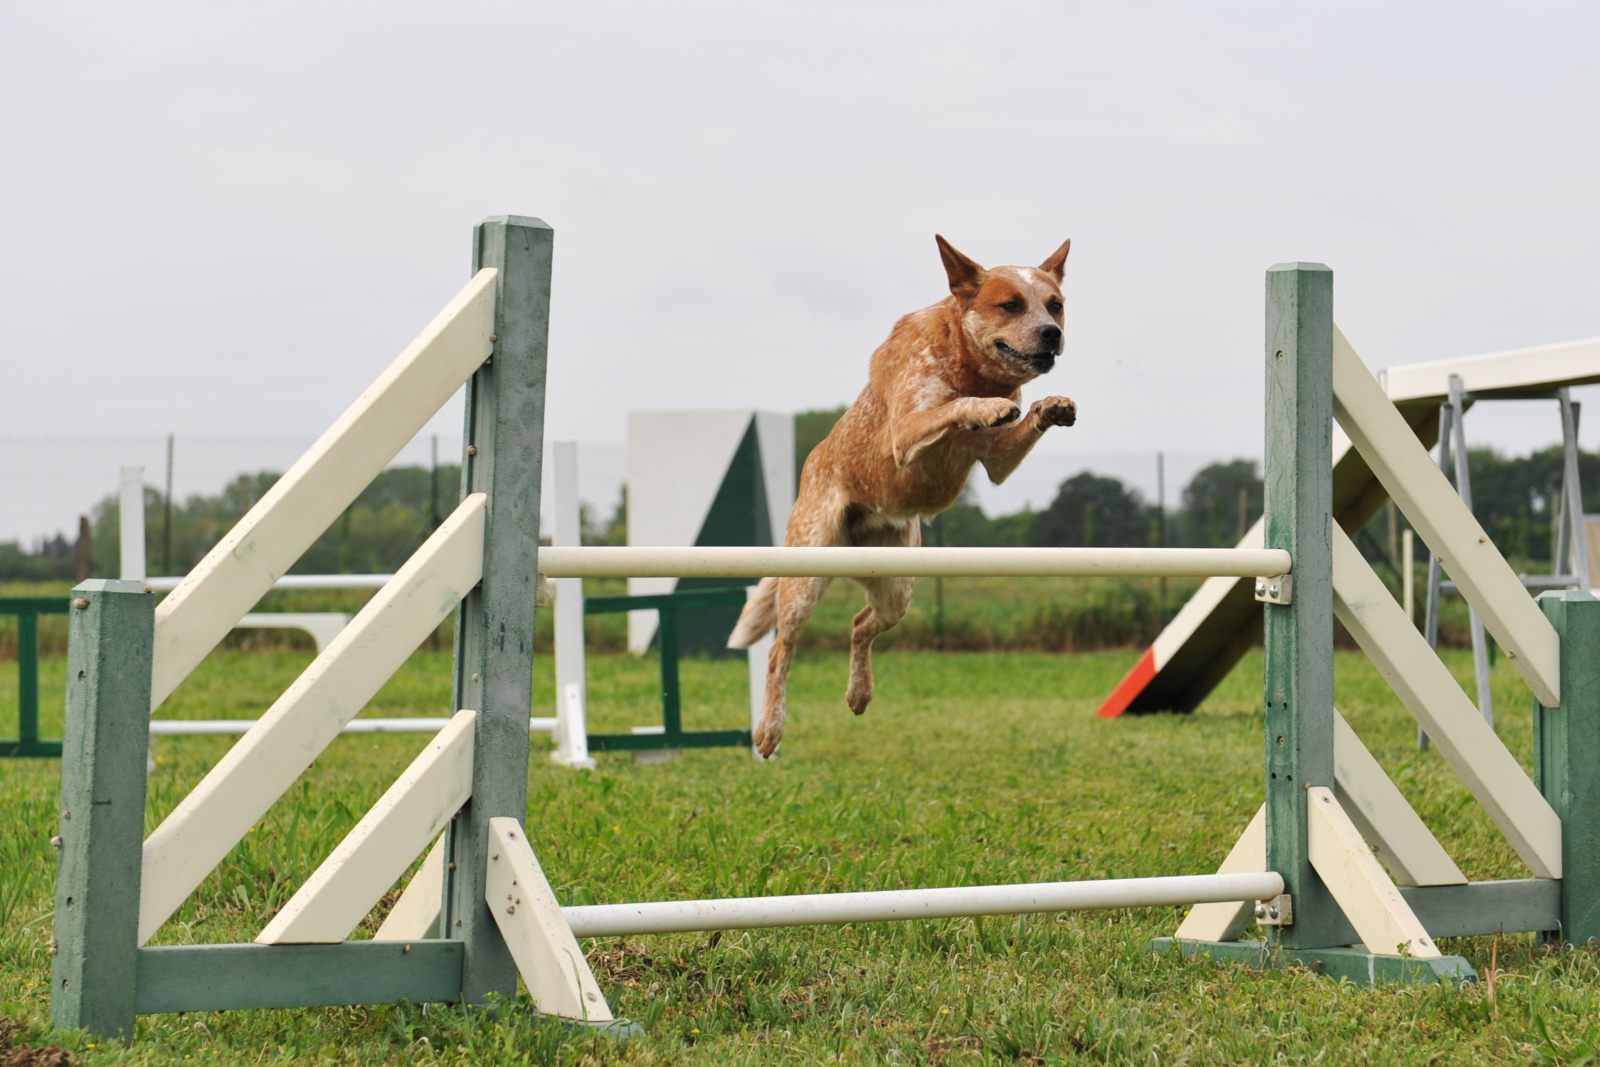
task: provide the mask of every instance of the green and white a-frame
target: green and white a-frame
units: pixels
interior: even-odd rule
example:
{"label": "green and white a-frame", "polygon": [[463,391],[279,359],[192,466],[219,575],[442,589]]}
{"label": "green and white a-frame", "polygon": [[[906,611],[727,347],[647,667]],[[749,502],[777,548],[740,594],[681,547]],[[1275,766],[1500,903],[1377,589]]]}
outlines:
{"label": "green and white a-frame", "polygon": [[[72,605],[51,1009],[57,1026],[125,1037],[140,1013],[366,1003],[466,1001],[515,996],[519,971],[542,1010],[604,1025],[612,1018],[521,830],[526,807],[552,231],[536,218],[487,219],[475,232],[475,273],[465,288],[159,606],[141,582],[92,581],[77,588]],[[462,501],[446,521],[151,835],[144,838],[148,721],[161,702],[464,382],[467,389]],[[150,947],[146,943],[411,653],[453,611],[457,617],[452,719],[252,943]],[[382,896],[435,840],[433,853],[374,940],[345,940]]]}

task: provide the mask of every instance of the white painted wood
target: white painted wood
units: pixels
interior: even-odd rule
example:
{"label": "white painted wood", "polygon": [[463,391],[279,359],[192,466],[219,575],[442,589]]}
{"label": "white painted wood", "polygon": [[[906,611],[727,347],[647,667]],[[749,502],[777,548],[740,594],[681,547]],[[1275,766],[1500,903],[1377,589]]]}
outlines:
{"label": "white painted wood", "polygon": [[1553,628],[1462,500],[1432,460],[1342,334],[1335,330],[1334,359],[1334,414],[1352,442],[1413,527],[1441,559],[1441,563],[1543,705],[1559,706],[1559,643]]}
{"label": "white painted wood", "polygon": [[143,852],[139,942],[144,943],[383,685],[481,578],[485,496],[469,496],[320,656],[297,679],[145,841]]}
{"label": "white painted wood", "polygon": [[1380,955],[1438,958],[1441,953],[1369,848],[1328,787],[1311,787],[1308,791],[1308,830],[1310,862],[1370,952]]}
{"label": "white painted wood", "polygon": [[1447,395],[1450,375],[1459,375],[1467,392],[1548,390],[1559,387],[1600,382],[1600,337],[1468,357],[1460,357],[1398,366],[1388,369],[1384,376],[1384,390],[1393,402],[1440,401]]}
{"label": "white painted wood", "polygon": [[[551,582],[555,593],[554,624],[555,689],[557,727],[555,733],[556,747],[550,757],[556,764],[588,770],[596,766],[587,749],[584,592],[581,578],[559,578]],[[553,514],[552,545],[573,548],[581,545],[581,517],[578,483],[577,445],[572,441],[552,442],[551,455],[551,492],[548,496]]]}
{"label": "white painted wood", "polygon": [[264,612],[246,614],[238,621],[237,628],[298,629],[308,633],[312,638],[319,653],[325,649],[350,620],[349,614],[334,612]]}
{"label": "white painted wood", "polygon": [[441,834],[374,935],[374,941],[412,941],[439,937],[438,927],[442,906],[445,865],[445,837]]}
{"label": "white painted wood", "polygon": [[119,510],[119,536],[120,578],[141,581],[147,578],[144,493],[144,472],[142,466],[132,465],[120,467]]}
{"label": "white painted wood", "polygon": [[[1183,940],[1224,942],[1238,940],[1252,920],[1254,905],[1252,901],[1225,901],[1199,904],[1189,911],[1174,936]],[[1266,818],[1264,804],[1257,811],[1217,871],[1220,875],[1264,872],[1266,867]]]}
{"label": "white painted wood", "polygon": [[472,794],[474,710],[459,710],[256,937],[259,944],[313,943],[328,944],[343,942],[433,839],[437,837]]}
{"label": "white painted wood", "polygon": [[1292,562],[1288,552],[1277,549],[1117,548],[741,547],[587,547],[547,547],[539,552],[540,571],[550,578],[607,578],[639,575],[692,577],[787,576],[876,577],[993,576],[1042,577],[1093,576],[1273,576],[1289,573]]}
{"label": "white painted wood", "polygon": [[1559,818],[1441,662],[1342,529],[1333,526],[1334,586],[1336,615],[1500,829],[1537,878],[1561,877],[1561,827]]}
{"label": "white painted wood", "polygon": [[495,270],[487,269],[479,273],[255,505],[156,609],[151,707],[157,707],[254,604],[259,600],[490,354]]}
{"label": "white painted wood", "polygon": [[1399,884],[1413,886],[1466,885],[1467,879],[1336,708],[1334,727],[1336,796],[1341,806],[1382,858]]}
{"label": "white painted wood", "polygon": [[490,818],[489,857],[484,897],[537,1009],[540,1013],[590,1022],[610,1022],[613,1017],[560,906],[545,877],[518,820],[505,817]]}
{"label": "white painted wood", "polygon": [[[380,589],[392,578],[393,574],[337,574],[333,575],[284,575],[272,583],[272,590],[343,590]],[[175,590],[186,579],[182,577],[158,576],[147,579],[147,584],[155,592]]]}

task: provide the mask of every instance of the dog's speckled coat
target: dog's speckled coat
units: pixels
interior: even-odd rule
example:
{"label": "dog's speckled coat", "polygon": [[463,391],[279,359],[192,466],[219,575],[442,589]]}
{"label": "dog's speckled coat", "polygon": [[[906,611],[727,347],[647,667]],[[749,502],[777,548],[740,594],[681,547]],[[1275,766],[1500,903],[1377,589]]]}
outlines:
{"label": "dog's speckled coat", "polygon": [[[1023,416],[1020,386],[1050,369],[1061,350],[1062,301],[1060,287],[1070,239],[1037,268],[1008,266],[986,270],[936,235],[952,295],[901,319],[871,358],[868,385],[805,462],[785,538],[789,546],[908,546],[921,544],[920,519],[947,509],[959,496],[975,463],[981,463],[994,484],[1004,482],[1050,425],[1073,425],[1075,402],[1055,395],[1035,402]],[[753,734],[762,756],[774,753],[784,732],[786,683],[798,636],[829,582],[826,578],[766,578],[744,610],[729,641],[730,647],[746,647],[777,627],[768,667],[763,713]],[[854,618],[846,703],[856,715],[865,712],[873,693],[871,647],[877,636],[894,626],[909,608],[914,578],[859,579],[868,603]]]}

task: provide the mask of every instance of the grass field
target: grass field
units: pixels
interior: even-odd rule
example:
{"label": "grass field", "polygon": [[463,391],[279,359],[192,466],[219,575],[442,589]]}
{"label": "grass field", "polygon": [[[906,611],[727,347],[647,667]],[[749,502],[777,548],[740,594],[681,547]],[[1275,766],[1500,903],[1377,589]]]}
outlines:
{"label": "grass field", "polygon": [[[1447,940],[1442,949],[1467,956],[1487,979],[1463,988],[1356,989],[1294,970],[1268,973],[1145,955],[1144,942],[1176,926],[1177,909],[597,940],[585,950],[617,1012],[644,1025],[643,1038],[617,1046],[515,1010],[496,1019],[452,1008],[399,1007],[144,1017],[131,1050],[48,1031],[47,999],[58,765],[45,760],[0,762],[0,1063],[22,1063],[52,1042],[83,1062],[798,1063],[830,1062],[1451,1063],[1588,1062],[1600,1047],[1600,951],[1545,952],[1528,936]],[[1197,715],[1100,721],[1091,712],[1133,658],[1131,652],[943,654],[902,650],[880,657],[878,703],[860,720],[843,709],[844,657],[816,651],[797,661],[784,757],[764,766],[735,751],[698,752],[663,767],[610,756],[588,775],[548,767],[545,738],[535,739],[528,830],[565,903],[1206,872],[1214,868],[1260,799],[1259,655],[1250,656]],[[339,739],[158,936],[162,943],[248,940],[411,757],[420,737],[368,736]],[[1364,659],[1338,654],[1341,708],[1466,871],[1475,878],[1525,876],[1515,857],[1435,754],[1416,754],[1412,727]],[[162,711],[177,718],[255,716],[308,660],[298,651],[229,651],[214,655]],[[590,661],[594,727],[617,729],[652,718],[655,664],[603,654]],[[226,749],[225,738],[170,738],[157,741],[148,815],[151,827]],[[742,663],[690,661],[683,666],[689,725],[736,725],[745,717]],[[448,710],[449,656],[420,653],[378,697],[374,710],[439,714]],[[1526,760],[1530,739],[1528,700],[1503,666],[1496,674],[1503,737]],[[63,662],[52,658],[45,667],[47,732],[58,736]],[[15,663],[0,663],[0,730],[12,724]],[[537,692],[549,690],[548,660],[536,666]],[[1451,667],[1466,678],[1468,658],[1449,652]]]}

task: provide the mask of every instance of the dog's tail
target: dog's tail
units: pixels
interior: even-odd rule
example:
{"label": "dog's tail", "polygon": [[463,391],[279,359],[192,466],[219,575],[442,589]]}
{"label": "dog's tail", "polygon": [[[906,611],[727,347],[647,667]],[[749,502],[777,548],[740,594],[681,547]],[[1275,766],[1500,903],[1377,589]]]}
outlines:
{"label": "dog's tail", "polygon": [[775,629],[777,608],[776,601],[778,579],[769,577],[761,580],[754,593],[748,600],[727,642],[727,647],[731,649],[747,649]]}

